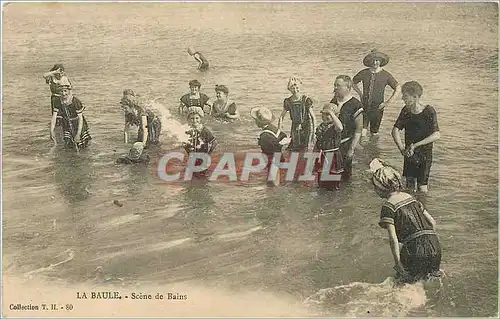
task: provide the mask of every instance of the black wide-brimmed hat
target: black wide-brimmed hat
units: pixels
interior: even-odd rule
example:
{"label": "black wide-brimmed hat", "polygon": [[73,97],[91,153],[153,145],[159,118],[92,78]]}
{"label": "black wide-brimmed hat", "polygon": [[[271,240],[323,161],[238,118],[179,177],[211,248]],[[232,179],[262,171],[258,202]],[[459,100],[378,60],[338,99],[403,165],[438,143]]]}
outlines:
{"label": "black wide-brimmed hat", "polygon": [[389,56],[383,53],[378,51],[374,48],[369,54],[365,56],[363,60],[363,64],[368,67],[371,67],[372,65],[373,60],[376,59],[380,60],[380,66],[384,66],[388,64],[389,62]]}

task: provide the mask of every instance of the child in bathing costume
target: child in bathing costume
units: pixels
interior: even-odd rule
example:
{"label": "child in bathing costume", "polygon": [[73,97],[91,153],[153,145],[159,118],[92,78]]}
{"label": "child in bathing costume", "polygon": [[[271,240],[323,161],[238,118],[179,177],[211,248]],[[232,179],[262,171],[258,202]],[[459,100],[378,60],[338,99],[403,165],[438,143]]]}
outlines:
{"label": "child in bathing costume", "polygon": [[343,171],[343,158],[340,150],[341,140],[341,133],[343,129],[343,125],[335,113],[333,106],[328,104],[323,107],[321,113],[323,122],[316,128],[316,141],[314,149],[315,152],[320,152],[320,157],[316,162],[315,168],[318,172],[318,182],[319,186],[329,189],[340,189],[340,181],[323,181],[321,177],[323,168],[326,165],[330,175],[337,175],[340,177]]}
{"label": "child in bathing costume", "polygon": [[[183,144],[184,149],[189,156],[192,153],[205,153],[210,154],[214,151],[217,146],[217,140],[209,129],[201,123],[201,120],[204,116],[204,111],[199,107],[192,107],[187,110],[187,115],[188,123],[191,129],[185,132],[189,138],[188,142]],[[207,170],[193,173],[193,176],[201,176],[205,175]],[[201,165],[202,161],[198,158],[195,163],[196,166]]]}
{"label": "child in bathing costume", "polygon": [[[435,230],[436,223],[423,204],[408,194],[402,191],[403,183],[400,175],[395,169],[375,159],[370,165],[373,172],[372,181],[375,192],[381,197],[385,199],[381,209],[379,225],[387,230],[391,249],[395,264],[395,268],[401,281],[411,283],[419,280],[442,276],[444,274],[440,271],[441,253],[440,243]],[[399,243],[403,245],[399,249]]]}
{"label": "child in bathing costume", "polygon": [[[258,107],[251,110],[251,117],[254,119],[257,126],[262,129],[258,139],[258,143],[261,148],[263,154],[267,156],[268,161],[266,166],[268,177],[268,182],[276,186],[280,184],[280,176],[279,169],[275,178],[271,183],[269,180],[269,175],[275,153],[281,153],[284,146],[290,140],[285,133],[280,130],[279,128],[272,124],[274,117],[273,113],[268,108],[262,107]],[[283,155],[281,155],[280,161],[284,161]]]}
{"label": "child in bathing costume", "polygon": [[[402,90],[402,98],[405,103],[394,125],[392,132],[393,139],[404,158],[403,174],[406,178],[406,186],[408,190],[415,191],[418,186],[418,190],[425,193],[428,192],[428,184],[433,158],[433,145],[440,137],[436,111],[433,106],[421,104],[420,99],[423,93],[423,89],[419,83],[414,81],[403,83]],[[404,129],[404,146],[401,140],[400,133]]]}

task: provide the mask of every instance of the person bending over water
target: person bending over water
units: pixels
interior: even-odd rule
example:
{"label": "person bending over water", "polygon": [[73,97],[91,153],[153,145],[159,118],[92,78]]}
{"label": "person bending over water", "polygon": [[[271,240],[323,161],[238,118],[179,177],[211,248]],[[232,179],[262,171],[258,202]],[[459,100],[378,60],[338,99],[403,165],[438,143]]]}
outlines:
{"label": "person bending over water", "polygon": [[138,95],[136,95],[134,91],[130,89],[123,90],[123,96],[120,102],[121,107],[125,114],[124,138],[124,142],[128,144],[128,131],[130,127],[134,125],[138,127],[137,141],[142,142],[146,148],[150,145],[159,143],[159,137],[161,133],[161,120],[152,110],[145,106]]}
{"label": "person bending over water", "polygon": [[282,122],[286,113],[290,111],[290,117],[292,122],[291,131],[291,142],[288,148],[292,151],[302,152],[307,151],[309,143],[312,139],[315,128],[315,119],[313,111],[312,112],[313,103],[312,99],[306,96],[300,94],[300,88],[302,84],[301,80],[295,77],[291,77],[286,88],[293,94],[284,100],[284,107],[278,121],[278,127],[282,130]]}
{"label": "person bending over water", "polygon": [[195,51],[190,47],[189,46],[188,51],[189,55],[193,56],[195,59],[195,60],[199,62],[198,69],[198,70],[203,71],[204,71],[208,70],[209,66],[209,62],[208,61],[200,52],[196,51]]}
{"label": "person bending over water", "polygon": [[187,113],[187,110],[192,107],[201,107],[205,114],[211,114],[212,110],[212,103],[209,97],[205,94],[200,92],[201,84],[197,79],[189,81],[189,85],[190,93],[184,95],[180,98],[179,113],[183,114]]}
{"label": "person bending over water", "polygon": [[[372,177],[372,182],[375,192],[382,198],[386,199],[382,206],[380,215],[379,226],[387,230],[391,250],[395,264],[394,268],[397,272],[397,276],[401,281],[410,283],[435,277],[440,277],[444,274],[440,271],[441,253],[440,243],[435,230],[436,222],[421,203],[410,195],[402,191],[403,187],[401,176],[395,169],[375,159],[371,164],[375,171]],[[400,242],[403,248],[398,247]]]}
{"label": "person bending over water", "polygon": [[87,147],[91,139],[87,122],[83,114],[85,108],[80,100],[72,95],[71,88],[70,86],[61,86],[56,89],[60,97],[54,102],[50,133],[50,137],[57,146],[57,142],[55,136],[55,128],[58,115],[61,115],[61,124],[64,136],[65,148],[78,151]]}
{"label": "person bending over water", "polygon": [[215,88],[216,95],[216,99],[213,104],[212,115],[217,118],[230,121],[234,120],[239,119],[239,116],[235,102],[228,99],[229,89],[224,85],[216,85]]}

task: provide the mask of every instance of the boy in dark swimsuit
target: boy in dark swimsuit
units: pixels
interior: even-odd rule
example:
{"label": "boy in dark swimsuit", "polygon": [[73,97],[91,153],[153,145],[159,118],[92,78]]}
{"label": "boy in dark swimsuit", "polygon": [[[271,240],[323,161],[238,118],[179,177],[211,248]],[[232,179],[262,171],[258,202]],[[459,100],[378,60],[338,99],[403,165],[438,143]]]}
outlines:
{"label": "boy in dark swimsuit", "polygon": [[[421,85],[415,81],[405,83],[402,87],[402,98],[405,104],[393,127],[392,134],[394,140],[397,146],[404,158],[404,165],[403,174],[406,178],[406,185],[409,191],[414,191],[418,185],[418,188],[421,192],[428,193],[428,182],[432,160],[433,143],[440,138],[440,134],[437,119],[437,115],[435,110],[432,106],[420,104],[420,98],[423,92]],[[405,130],[405,145],[403,146],[400,135],[401,130]]]}

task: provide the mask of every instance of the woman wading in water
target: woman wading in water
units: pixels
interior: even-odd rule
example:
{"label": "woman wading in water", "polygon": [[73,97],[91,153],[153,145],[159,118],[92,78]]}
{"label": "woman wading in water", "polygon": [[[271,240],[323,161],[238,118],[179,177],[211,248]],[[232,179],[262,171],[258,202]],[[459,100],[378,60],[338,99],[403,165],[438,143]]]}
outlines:
{"label": "woman wading in water", "polygon": [[295,77],[293,77],[289,80],[287,88],[293,94],[284,100],[284,107],[278,121],[278,128],[282,129],[282,122],[287,112],[290,112],[290,117],[292,122],[291,131],[291,142],[288,150],[302,152],[307,151],[309,143],[312,138],[312,134],[315,130],[315,120],[313,110],[312,112],[313,103],[312,99],[306,96],[300,94],[300,87],[302,84],[301,80]]}
{"label": "woman wading in water", "polygon": [[228,98],[229,92],[228,88],[224,85],[216,85],[215,88],[216,95],[216,99],[213,104],[212,115],[216,118],[227,121],[233,121],[240,118],[237,110],[236,103]]}
{"label": "woman wading in water", "polygon": [[61,98],[54,102],[52,119],[51,123],[50,136],[57,146],[57,142],[54,134],[58,113],[61,117],[61,124],[64,134],[65,148],[78,151],[87,147],[91,139],[87,122],[83,114],[85,108],[80,100],[72,95],[70,86],[62,86],[57,89],[57,91]]}

